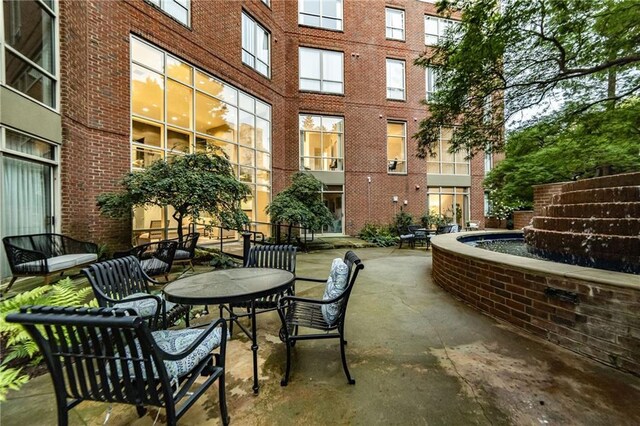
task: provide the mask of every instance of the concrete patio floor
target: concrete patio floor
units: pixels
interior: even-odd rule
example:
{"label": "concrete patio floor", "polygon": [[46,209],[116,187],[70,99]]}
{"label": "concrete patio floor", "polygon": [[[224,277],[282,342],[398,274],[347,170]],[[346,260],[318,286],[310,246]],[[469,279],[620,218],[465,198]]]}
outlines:
{"label": "concrete patio floor", "polygon": [[[331,341],[299,342],[295,348],[290,386],[280,387],[285,357],[284,347],[278,338],[279,320],[275,312],[259,316],[260,395],[253,396],[250,342],[239,333],[229,342],[227,357],[227,401],[232,424],[250,425],[327,424],[395,424],[399,425],[534,424],[640,425],[640,378],[617,371],[530,336],[478,313],[434,285],[431,280],[431,253],[422,249],[364,248],[355,250],[366,265],[352,293],[347,320],[347,357],[356,386],[348,385],[342,370],[338,343]],[[56,423],[55,405],[49,375],[32,380],[18,392],[13,392],[1,406],[0,425],[47,425]],[[220,424],[217,391],[214,385],[181,420],[181,424]],[[343,248],[298,255],[297,273],[301,276],[326,277],[331,260],[344,254]],[[70,415],[70,424],[100,425],[104,420],[107,404],[83,402]],[[152,407],[144,418],[138,419],[134,407],[117,405],[113,409],[108,425],[151,425],[158,411]],[[297,285],[297,293],[303,295],[322,295],[323,286]],[[161,411],[158,422],[165,420]]]}

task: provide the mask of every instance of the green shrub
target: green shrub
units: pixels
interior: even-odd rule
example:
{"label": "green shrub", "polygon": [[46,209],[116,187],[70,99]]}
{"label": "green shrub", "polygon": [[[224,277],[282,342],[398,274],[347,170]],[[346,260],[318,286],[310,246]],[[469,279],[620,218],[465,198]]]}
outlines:
{"label": "green shrub", "polygon": [[9,390],[17,390],[28,381],[28,376],[20,375],[21,368],[13,368],[6,366],[10,361],[20,359],[30,360],[30,365],[36,365],[41,361],[42,357],[35,342],[21,325],[13,323],[7,323],[5,319],[8,314],[18,312],[21,306],[31,305],[66,306],[98,306],[94,298],[87,304],[87,299],[92,293],[91,287],[80,287],[72,282],[70,278],[66,278],[53,285],[41,286],[26,292],[21,293],[10,299],[0,301],[0,336],[4,342],[7,353],[0,366],[0,402]]}
{"label": "green shrub", "polygon": [[430,229],[435,227],[447,225],[449,223],[447,217],[433,213],[425,213],[421,218],[421,225],[425,228]]}
{"label": "green shrub", "polygon": [[390,231],[389,227],[384,225],[380,225],[371,223],[367,223],[358,234],[359,238],[376,245],[380,247],[386,247],[395,245],[397,242],[397,238]]}
{"label": "green shrub", "polygon": [[404,230],[413,223],[413,217],[411,214],[401,211],[395,215],[394,220],[393,227],[393,231],[396,235],[398,228]]}
{"label": "green shrub", "polygon": [[214,267],[216,269],[225,269],[234,268],[240,266],[235,260],[228,256],[222,253],[213,253],[213,257],[209,263],[209,265]]}

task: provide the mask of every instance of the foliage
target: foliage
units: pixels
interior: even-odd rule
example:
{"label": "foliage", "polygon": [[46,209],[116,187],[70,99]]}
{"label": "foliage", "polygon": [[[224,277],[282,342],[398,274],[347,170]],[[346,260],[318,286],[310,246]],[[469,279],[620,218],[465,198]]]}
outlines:
{"label": "foliage", "polygon": [[240,266],[234,259],[222,253],[214,253],[212,258],[209,263],[210,266],[214,267],[214,269],[225,269],[234,268]]}
{"label": "foliage", "polygon": [[299,172],[293,176],[291,185],[287,188],[275,196],[270,204],[266,207],[266,212],[270,215],[272,223],[287,223],[290,225],[298,224],[313,231],[317,231],[321,230],[323,226],[330,226],[333,222],[333,216],[322,200],[320,191],[324,184],[312,175],[307,173]]}
{"label": "foliage", "polygon": [[358,235],[361,239],[374,244],[380,247],[386,247],[395,245],[397,242],[397,237],[392,234],[388,226],[371,223],[366,223],[360,231]]}
{"label": "foliage", "polygon": [[451,151],[468,149],[471,154],[487,149],[496,152],[503,148],[505,123],[510,120],[517,123],[522,111],[537,105],[547,107],[552,114],[562,100],[572,101],[562,106],[562,113],[577,117],[601,106],[612,108],[619,102],[640,92],[640,3],[636,0],[536,0],[441,0],[438,5],[440,12],[446,15],[461,9],[461,25],[415,61],[417,65],[436,67],[438,71],[437,90],[433,100],[429,102],[429,116],[421,122],[418,133],[418,155],[424,157],[435,152],[439,138],[440,127],[459,123],[454,132]]}
{"label": "foliage", "polygon": [[65,306],[97,306],[95,299],[86,305],[87,298],[93,293],[91,287],[80,288],[67,277],[54,285],[41,286],[26,292],[21,293],[12,298],[0,301],[0,334],[7,350],[7,355],[3,360],[0,369],[0,401],[9,389],[17,389],[28,380],[27,376],[19,375],[20,370],[3,366],[13,360],[23,358],[31,360],[31,364],[36,365],[40,362],[41,358],[36,344],[28,333],[21,325],[4,321],[7,315],[19,311],[20,307],[30,305]]}
{"label": "foliage", "polygon": [[426,213],[421,216],[420,222],[423,227],[429,229],[434,228],[448,224],[449,222],[446,217],[432,212],[430,213]]}
{"label": "foliage", "polygon": [[402,230],[406,230],[407,226],[411,225],[413,222],[413,216],[410,214],[401,210],[401,211],[396,214],[394,218],[393,227],[393,231],[397,233],[399,228]]}
{"label": "foliage", "polygon": [[537,124],[511,134],[506,149],[506,159],[500,162],[489,174],[485,180],[484,185],[489,191],[489,198],[494,210],[501,208],[517,209],[533,207],[533,185],[597,176],[604,169],[622,172],[640,170],[640,97],[623,101],[613,109],[602,108],[585,114],[581,117],[566,117],[562,119],[546,119]]}
{"label": "foliage", "polygon": [[240,204],[251,194],[250,188],[245,184],[237,180],[231,164],[225,156],[216,151],[207,154],[199,153],[175,157],[169,161],[157,161],[144,170],[128,173],[121,182],[123,189],[119,192],[102,194],[98,197],[97,204],[102,214],[115,218],[129,218],[133,208],[153,206],[165,207],[170,206],[174,209],[173,217],[177,223],[178,238],[182,241],[183,221],[186,217],[190,217],[195,221],[205,214],[226,228],[240,230],[249,221]]}

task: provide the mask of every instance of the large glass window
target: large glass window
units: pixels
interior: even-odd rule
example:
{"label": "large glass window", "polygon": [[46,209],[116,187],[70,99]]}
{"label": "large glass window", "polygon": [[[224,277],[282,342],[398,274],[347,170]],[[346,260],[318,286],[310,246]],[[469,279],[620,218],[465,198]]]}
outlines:
{"label": "large glass window", "polygon": [[189,25],[190,13],[190,0],[145,0],[157,6],[170,16],[174,18],[181,23],[185,25]]}
{"label": "large glass window", "polygon": [[[54,230],[54,174],[58,163],[57,146],[21,133],[0,127],[0,238],[7,236],[51,232]],[[10,270],[4,252],[4,248],[0,248],[0,279],[10,276]]]}
{"label": "large glass window", "polygon": [[442,216],[446,222],[451,224],[455,223],[462,227],[468,219],[469,211],[469,187],[428,187],[427,194],[427,206],[429,213]]}
{"label": "large glass window", "polygon": [[299,47],[299,69],[300,77],[299,84],[300,90],[316,91],[327,93],[343,93],[343,53],[341,52]]}
{"label": "large glass window", "polygon": [[[147,167],[154,162],[193,152],[224,152],[232,164],[238,178],[250,186],[254,195],[243,206],[251,221],[268,222],[264,209],[271,199],[271,107],[260,100],[231,86],[151,45],[136,38],[131,38],[131,104],[132,118],[131,137],[133,170]],[[133,226],[136,242],[141,243],[175,236],[175,225],[169,209],[151,208],[135,210]],[[203,237],[216,237],[217,233],[207,233]],[[268,233],[270,228],[264,227],[262,231]]]}
{"label": "large glass window", "polygon": [[407,174],[406,148],[406,123],[390,121],[387,124],[387,161],[388,173]]}
{"label": "large glass window", "polygon": [[387,95],[387,99],[401,100],[405,100],[405,61],[387,58],[386,63],[386,73]]}
{"label": "large glass window", "polygon": [[450,26],[455,26],[460,25],[458,21],[442,18],[431,16],[425,16],[425,44],[431,46],[438,44],[440,39],[446,36],[446,33]]}
{"label": "large glass window", "polygon": [[4,52],[4,80],[7,85],[20,92],[52,108],[56,108],[56,93],[57,75],[55,55],[55,22],[56,16],[52,3],[33,0],[3,0],[4,32],[3,46]]}
{"label": "large glass window", "polygon": [[299,20],[299,24],[323,28],[331,30],[343,30],[343,25],[342,21],[343,17],[343,0],[298,0]]}
{"label": "large glass window", "polygon": [[299,115],[301,166],[301,170],[324,171],[343,171],[343,139],[344,119],[340,117],[319,116],[307,115]]}
{"label": "large glass window", "polygon": [[468,152],[462,150],[456,153],[449,153],[453,131],[453,128],[440,128],[440,139],[435,150],[435,156],[429,156],[427,160],[427,171],[431,174],[458,175],[470,175],[470,164],[469,160],[465,158]]}
{"label": "large glass window", "polygon": [[405,39],[404,34],[404,11],[402,10],[390,8],[385,8],[386,22],[386,38],[390,39],[403,40]]}
{"label": "large glass window", "polygon": [[246,64],[266,77],[270,77],[270,36],[269,32],[248,15],[244,13],[242,15],[242,61]]}
{"label": "large glass window", "polygon": [[437,90],[437,78],[438,80],[437,68],[431,67],[425,67],[425,79],[426,95],[426,99],[428,102],[433,100],[433,96]]}

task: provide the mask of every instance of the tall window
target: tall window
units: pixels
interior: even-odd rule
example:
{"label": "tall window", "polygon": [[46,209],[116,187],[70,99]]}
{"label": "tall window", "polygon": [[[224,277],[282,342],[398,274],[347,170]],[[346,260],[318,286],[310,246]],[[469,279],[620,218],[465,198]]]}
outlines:
{"label": "tall window", "polygon": [[402,10],[390,8],[385,8],[386,20],[386,38],[390,39],[403,40],[405,39],[404,34],[404,11]]}
{"label": "tall window", "polygon": [[306,25],[315,27],[319,27],[331,30],[343,30],[343,0],[298,0],[299,22],[300,25]]}
{"label": "tall window", "polygon": [[270,34],[260,24],[244,13],[242,15],[242,61],[249,66],[265,76],[270,78]]}
{"label": "tall window", "polygon": [[319,116],[307,115],[300,115],[299,120],[300,138],[301,170],[324,171],[343,171],[343,145],[344,119],[340,117]]}
{"label": "tall window", "polygon": [[386,72],[387,94],[387,99],[404,100],[405,98],[405,61],[387,58],[386,63]]}
{"label": "tall window", "polygon": [[299,71],[300,75],[299,84],[300,90],[315,91],[329,93],[343,93],[343,53],[339,52],[300,47],[299,50]]}
{"label": "tall window", "polygon": [[466,151],[460,151],[456,153],[450,153],[449,150],[451,143],[453,128],[440,128],[440,139],[436,149],[435,157],[429,156],[427,162],[427,167],[428,173],[434,174],[455,175],[470,175],[470,164],[468,159],[465,159],[466,155]]}
{"label": "tall window", "polygon": [[492,153],[490,150],[486,150],[484,156],[484,169],[485,175],[489,174],[493,167],[493,158]]}
{"label": "tall window", "polygon": [[[243,204],[243,208],[252,221],[269,222],[263,208],[270,202],[271,190],[271,107],[260,100],[235,88],[149,44],[132,37],[131,42],[131,100],[132,122],[131,126],[132,166],[134,170],[147,167],[155,161],[170,159],[174,156],[194,152],[208,152],[220,150],[227,155],[239,180],[248,184],[252,189],[253,197]],[[134,212],[133,233],[139,243],[173,236],[176,224],[169,209],[152,208],[147,210],[139,209]]]}
{"label": "tall window", "polygon": [[447,19],[431,16],[425,16],[425,45],[436,45],[442,37],[445,37],[447,29],[451,26],[455,26],[459,25],[459,22]]}
{"label": "tall window", "polygon": [[190,0],[145,0],[157,6],[161,9],[167,14],[174,18],[181,23],[185,25],[189,25],[190,11]]}
{"label": "tall window", "polygon": [[443,217],[447,223],[455,223],[462,227],[468,219],[469,211],[469,187],[428,187],[427,192],[427,206],[429,213],[439,215]]}
{"label": "tall window", "polygon": [[390,121],[387,124],[387,163],[388,173],[407,174],[406,148],[406,123]]}
{"label": "tall window", "polygon": [[57,75],[55,52],[55,25],[56,15],[54,7],[55,3],[51,1],[38,1],[34,0],[10,1],[4,0],[3,4],[4,24],[4,40],[0,34],[3,46],[4,54],[4,80],[5,84],[39,102],[53,108],[57,107],[56,93]]}
{"label": "tall window", "polygon": [[433,100],[434,93],[437,91],[437,78],[438,80],[437,68],[431,67],[425,67],[425,79],[426,95],[426,99],[428,102]]}

